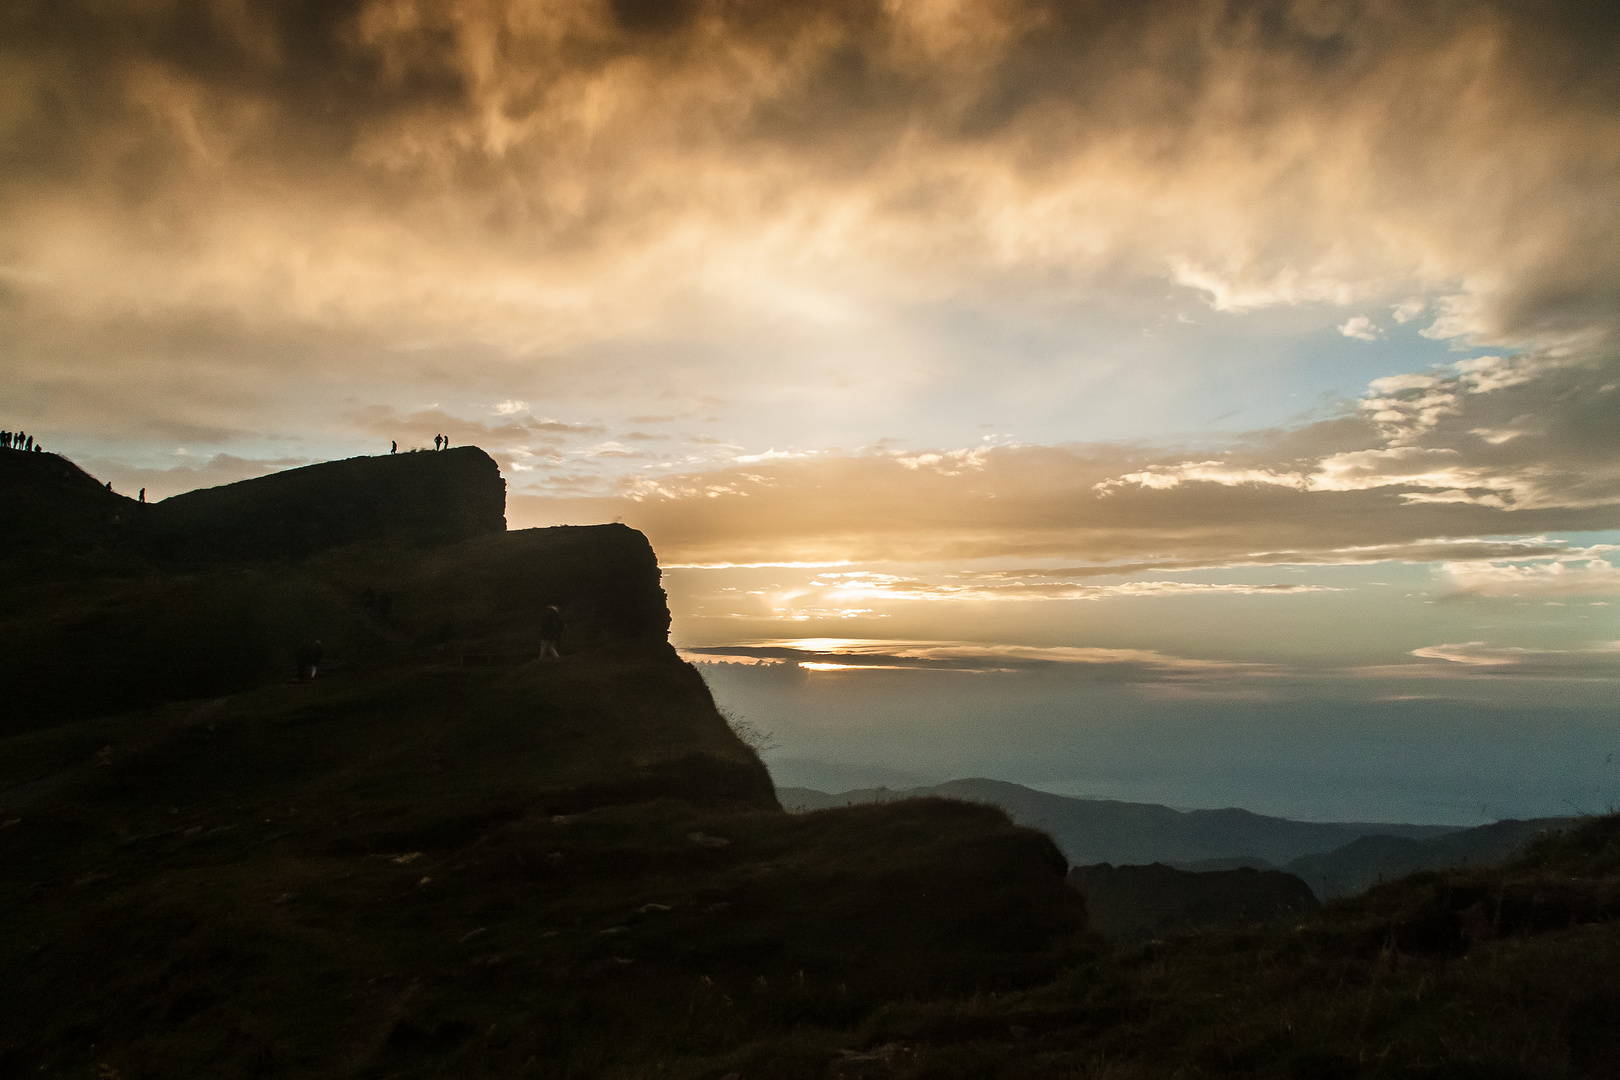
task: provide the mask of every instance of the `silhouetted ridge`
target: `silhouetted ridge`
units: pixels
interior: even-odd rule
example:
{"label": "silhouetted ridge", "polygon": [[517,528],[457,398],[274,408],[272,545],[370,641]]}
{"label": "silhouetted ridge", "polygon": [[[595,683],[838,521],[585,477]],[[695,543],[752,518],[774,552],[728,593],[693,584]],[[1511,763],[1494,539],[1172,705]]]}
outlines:
{"label": "silhouetted ridge", "polygon": [[47,552],[52,555],[74,555],[124,540],[140,507],[136,501],[114,493],[74,463],[54,453],[0,452],[0,505],[5,506],[5,520],[16,526],[7,529],[5,545],[0,545],[0,556]]}
{"label": "silhouetted ridge", "polygon": [[146,543],[153,555],[166,559],[215,560],[298,558],[322,549],[364,542],[388,541],[422,545],[441,544],[504,531],[505,484],[494,461],[480,448],[469,446],[441,452],[354,458],[322,463],[218,487],[184,493],[147,508],[142,520]]}

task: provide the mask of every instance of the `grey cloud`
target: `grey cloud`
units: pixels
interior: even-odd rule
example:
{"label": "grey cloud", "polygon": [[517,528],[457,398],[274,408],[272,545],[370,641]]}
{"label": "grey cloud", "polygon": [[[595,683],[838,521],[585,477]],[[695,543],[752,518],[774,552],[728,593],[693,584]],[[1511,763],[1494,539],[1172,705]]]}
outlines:
{"label": "grey cloud", "polygon": [[617,497],[513,512],[623,519],[649,533],[662,556],[673,561],[705,563],[838,560],[921,561],[1022,557],[1129,563],[1136,568],[1276,562],[1337,562],[1444,555],[1448,539],[1474,541],[1481,536],[1611,528],[1620,523],[1620,506],[1544,506],[1512,510],[1476,502],[1414,503],[1401,496],[1408,489],[1308,490],[1276,484],[1189,482],[1162,489],[1126,485],[1103,495],[1096,486],[1121,474],[1151,466],[1151,459],[1132,449],[1013,446],[974,451],[974,465],[953,469],[907,467],[895,455],[834,456],[758,462],[700,473],[640,479]]}
{"label": "grey cloud", "polygon": [[1272,551],[1249,553],[1216,561],[1186,561],[1134,562],[1064,567],[962,572],[953,577],[994,581],[1057,580],[1111,576],[1132,576],[1145,573],[1229,568],[1247,566],[1326,565],[1361,565],[1385,562],[1425,563],[1449,561],[1461,562],[1539,559],[1564,555],[1570,550],[1566,544],[1531,541],[1501,541],[1458,539],[1306,551]]}
{"label": "grey cloud", "polygon": [[952,642],[850,641],[822,647],[809,643],[692,647],[681,650],[688,659],[724,662],[731,657],[744,661],[875,669],[902,668],[918,670],[983,672],[997,671],[1056,672],[1087,679],[1113,682],[1194,683],[1237,678],[1258,678],[1281,674],[1283,670],[1270,665],[1184,658],[1149,650],[1070,647],[1039,647]]}
{"label": "grey cloud", "polygon": [[1578,649],[1554,649],[1501,646],[1476,641],[1423,647],[1413,651],[1415,662],[1358,669],[1355,674],[1373,677],[1459,679],[1620,679],[1620,642],[1605,642]]}

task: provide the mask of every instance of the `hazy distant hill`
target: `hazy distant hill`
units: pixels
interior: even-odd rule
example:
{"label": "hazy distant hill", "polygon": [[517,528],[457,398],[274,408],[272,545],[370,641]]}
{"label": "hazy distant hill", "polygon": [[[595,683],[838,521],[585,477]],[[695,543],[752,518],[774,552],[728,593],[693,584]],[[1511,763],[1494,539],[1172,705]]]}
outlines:
{"label": "hazy distant hill", "polygon": [[1238,809],[1179,811],[1161,805],[1079,799],[1049,794],[1011,783],[984,779],[967,779],[905,790],[865,789],[833,794],[795,786],[776,789],[783,807],[797,811],[937,795],[989,804],[1004,808],[1016,823],[1047,831],[1076,867],[1104,863],[1120,867],[1159,863],[1184,871],[1219,873],[1243,868],[1260,871],[1278,869],[1297,876],[1322,900],[1357,894],[1375,883],[1420,871],[1496,863],[1511,857],[1536,836],[1569,828],[1577,818],[1508,820],[1473,828],[1376,823],[1309,823],[1261,815]]}
{"label": "hazy distant hill", "polygon": [[1301,878],[1324,900],[1359,893],[1381,880],[1392,880],[1419,871],[1496,863],[1507,859],[1534,838],[1549,832],[1564,831],[1579,822],[1577,818],[1547,818],[1527,820],[1506,820],[1424,840],[1392,835],[1372,835],[1361,837],[1334,851],[1302,857],[1290,862],[1285,869]]}
{"label": "hazy distant hill", "polygon": [[1041,792],[1017,784],[985,779],[964,779],[933,786],[897,791],[881,788],[831,794],[802,788],[778,788],[778,797],[788,810],[806,810],[924,796],[939,796],[992,804],[1003,808],[1017,822],[1049,833],[1073,864],[1145,865],[1157,862],[1183,867],[1209,860],[1226,860],[1214,868],[1228,868],[1237,860],[1280,866],[1303,856],[1333,851],[1362,836],[1381,835],[1421,841],[1458,831],[1456,827],[1373,823],[1311,823],[1266,816],[1239,809],[1178,811],[1162,805],[1072,798]]}

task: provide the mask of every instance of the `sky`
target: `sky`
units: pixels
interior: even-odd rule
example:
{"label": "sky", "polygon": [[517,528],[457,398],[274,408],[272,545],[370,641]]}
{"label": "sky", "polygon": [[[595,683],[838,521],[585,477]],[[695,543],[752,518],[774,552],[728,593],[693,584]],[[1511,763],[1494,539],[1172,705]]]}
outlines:
{"label": "sky", "polygon": [[484,447],[502,465],[512,527],[621,520],[647,532],[665,567],[677,645],[702,666],[724,707],[772,735],[767,758],[780,782],[838,788],[988,775],[1065,793],[1332,818],[1461,822],[1601,810],[1620,803],[1620,568],[1620,19],[1603,4],[1493,0],[825,0],[17,0],[0,11],[0,419],[123,490],[156,498],[327,459],[431,445],[435,434]]}

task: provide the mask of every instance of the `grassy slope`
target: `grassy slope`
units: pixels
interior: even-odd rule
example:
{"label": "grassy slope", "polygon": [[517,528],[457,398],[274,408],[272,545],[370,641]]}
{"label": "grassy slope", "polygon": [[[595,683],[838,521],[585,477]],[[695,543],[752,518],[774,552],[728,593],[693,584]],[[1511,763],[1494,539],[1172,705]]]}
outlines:
{"label": "grassy slope", "polygon": [[1469,1078],[1611,1078],[1620,1074],[1620,997],[1615,976],[1620,946],[1620,820],[1610,816],[1542,842],[1507,867],[1417,875],[1327,907],[1320,915],[1277,930],[1190,934],[1079,965],[1040,989],[992,998],[892,1006],[863,1025],[864,1058],[840,1071],[847,1076],[1015,1078],[1038,1077],[1269,1077],[1311,1080],[1358,1077]]}

